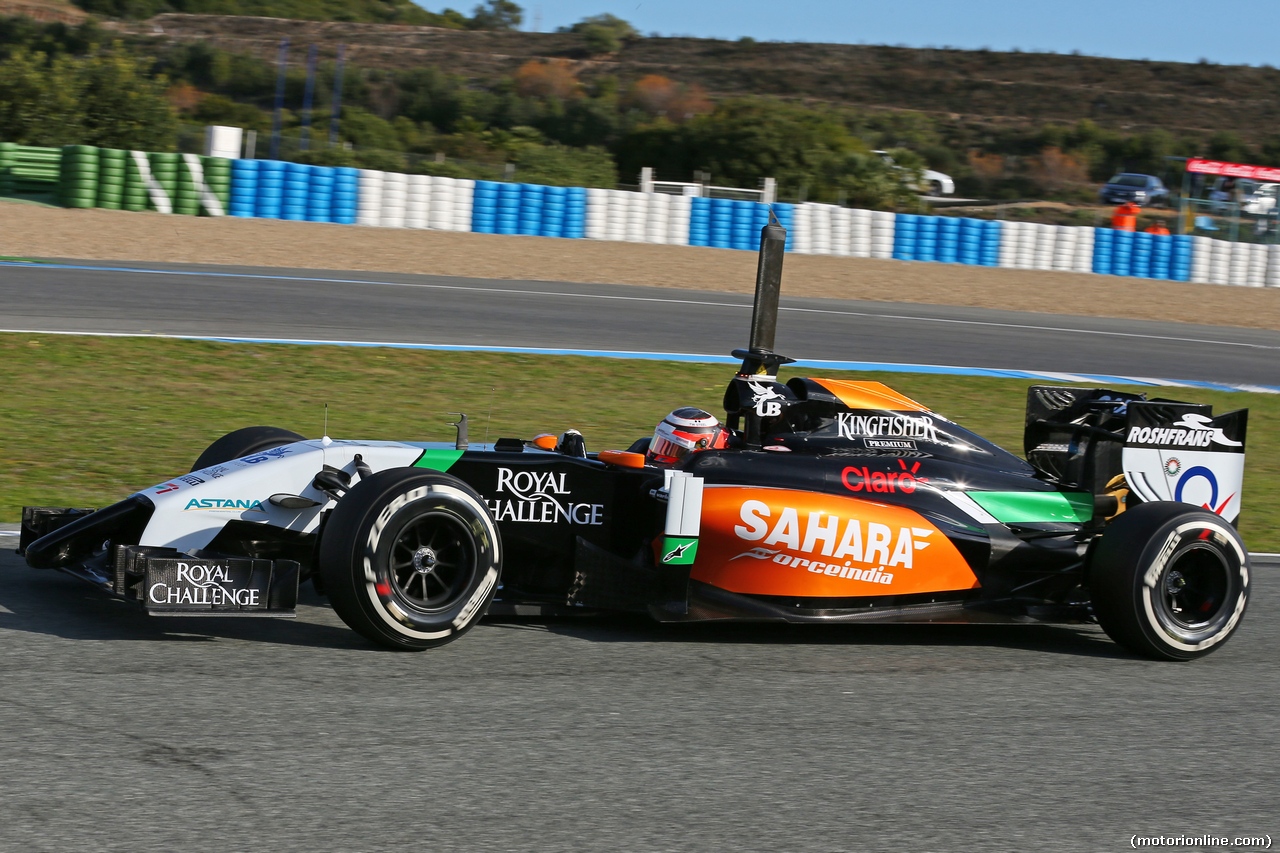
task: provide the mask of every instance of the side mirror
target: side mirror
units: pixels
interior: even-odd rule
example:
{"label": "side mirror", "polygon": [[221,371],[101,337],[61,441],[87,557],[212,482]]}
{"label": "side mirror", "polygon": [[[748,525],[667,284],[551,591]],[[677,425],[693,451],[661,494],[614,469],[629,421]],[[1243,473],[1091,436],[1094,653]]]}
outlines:
{"label": "side mirror", "polygon": [[345,472],[331,466],[325,465],[321,472],[317,473],[313,479],[312,486],[323,492],[335,501],[350,488],[350,475]]}

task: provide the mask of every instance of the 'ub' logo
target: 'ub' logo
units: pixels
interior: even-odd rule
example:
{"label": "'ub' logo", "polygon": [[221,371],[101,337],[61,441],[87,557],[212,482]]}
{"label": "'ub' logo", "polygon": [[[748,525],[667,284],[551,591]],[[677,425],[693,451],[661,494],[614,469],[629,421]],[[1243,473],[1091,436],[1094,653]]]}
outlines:
{"label": "'ub' logo", "polygon": [[755,412],[759,417],[775,417],[781,414],[781,402],[787,398],[775,389],[761,384],[755,381],[749,381],[748,385],[753,395],[752,400]]}

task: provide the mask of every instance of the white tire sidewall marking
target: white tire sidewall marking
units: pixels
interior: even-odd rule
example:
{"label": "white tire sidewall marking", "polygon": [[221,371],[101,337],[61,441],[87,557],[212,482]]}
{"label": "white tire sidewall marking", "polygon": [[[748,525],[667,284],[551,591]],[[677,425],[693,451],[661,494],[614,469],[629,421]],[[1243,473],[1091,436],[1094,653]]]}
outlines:
{"label": "white tire sidewall marking", "polygon": [[[498,575],[496,566],[499,562],[499,548],[495,528],[486,521],[484,533],[489,539],[492,556],[490,565],[480,584],[448,628],[440,631],[425,632],[411,628],[384,604],[376,589],[377,577],[372,564],[384,530],[396,513],[410,504],[435,495],[445,495],[456,499],[469,506],[479,519],[487,519],[487,509],[466,491],[443,484],[416,487],[398,495],[381,510],[371,527],[365,542],[362,559],[366,594],[377,615],[398,634],[416,639],[431,640],[442,639],[465,628],[474,618],[481,604],[495,585]],[[395,611],[400,611],[392,602]]]}
{"label": "white tire sidewall marking", "polygon": [[[1226,639],[1232,632],[1242,616],[1247,602],[1249,583],[1247,557],[1234,536],[1219,523],[1206,520],[1183,523],[1172,530],[1160,548],[1158,556],[1147,569],[1142,578],[1142,603],[1147,623],[1164,643],[1180,651],[1193,652],[1204,651]],[[1200,530],[1207,529],[1213,530],[1216,540],[1228,542],[1237,555],[1242,584],[1232,615],[1225,625],[1211,636],[1197,643],[1189,644],[1169,634],[1155,614],[1152,595],[1165,566],[1182,541],[1183,534],[1192,529]]]}

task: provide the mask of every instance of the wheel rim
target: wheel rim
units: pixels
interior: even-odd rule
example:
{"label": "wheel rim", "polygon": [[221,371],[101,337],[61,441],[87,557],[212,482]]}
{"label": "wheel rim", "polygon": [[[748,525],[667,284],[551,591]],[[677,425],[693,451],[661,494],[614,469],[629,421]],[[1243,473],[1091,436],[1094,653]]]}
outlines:
{"label": "wheel rim", "polygon": [[1185,642],[1194,643],[1216,633],[1230,616],[1229,602],[1236,572],[1220,550],[1202,541],[1196,541],[1182,548],[1169,560],[1152,591],[1155,615],[1167,632]]}
{"label": "wheel rim", "polygon": [[460,518],[449,513],[433,512],[408,520],[394,538],[389,560],[391,586],[395,596],[399,601],[417,611],[434,612],[448,608],[467,590],[474,575],[476,564],[476,545],[470,529]]}

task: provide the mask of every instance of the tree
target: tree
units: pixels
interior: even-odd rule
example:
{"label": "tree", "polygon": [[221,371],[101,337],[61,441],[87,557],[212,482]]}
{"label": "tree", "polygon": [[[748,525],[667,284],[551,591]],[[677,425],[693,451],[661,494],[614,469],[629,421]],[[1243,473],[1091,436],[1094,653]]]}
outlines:
{"label": "tree", "polygon": [[80,102],[75,59],[63,56],[50,61],[48,55],[18,50],[0,65],[0,138],[21,144],[51,146],[78,142],[83,122],[83,110]]}
{"label": "tree", "polygon": [[628,22],[608,13],[586,18],[568,28],[569,32],[582,34],[585,48],[592,54],[611,53],[620,50],[624,43],[638,37],[637,31]]}
{"label": "tree", "polygon": [[113,49],[81,58],[60,56],[51,60],[44,54],[19,51],[0,65],[0,137],[24,144],[55,146],[66,144],[87,144],[105,147],[168,150],[174,146],[177,119],[166,96],[167,80],[162,76],[152,78],[147,75],[148,63],[127,53],[118,43]]}
{"label": "tree", "polygon": [[681,123],[696,116],[712,112],[714,106],[701,86],[695,84],[687,86],[678,85],[663,75],[650,74],[639,79],[629,89],[626,100],[627,105],[640,110],[651,116],[663,116],[674,123]]}
{"label": "tree", "polygon": [[514,80],[517,93],[524,97],[557,98],[566,100],[581,93],[582,86],[577,78],[569,61],[565,59],[553,59],[545,62],[534,60],[527,61],[516,73]]}
{"label": "tree", "polygon": [[467,24],[469,29],[481,30],[514,31],[518,29],[522,22],[523,16],[523,9],[511,0],[487,0],[486,4],[475,6],[471,20]]}
{"label": "tree", "polygon": [[678,94],[675,83],[663,75],[649,74],[639,79],[631,86],[627,96],[627,104],[654,116],[665,115]]}
{"label": "tree", "polygon": [[114,148],[136,148],[153,151],[173,148],[177,129],[175,113],[166,96],[167,81],[164,76],[152,78],[147,75],[149,62],[127,53],[118,42],[111,51],[100,52],[81,60],[79,70],[79,96],[83,111],[83,133],[77,143]]}
{"label": "tree", "polygon": [[611,14],[606,13],[585,18],[566,29],[561,27],[561,31],[580,33],[594,27],[604,28],[611,31],[621,39],[629,39],[637,37],[638,33],[630,23]]}
{"label": "tree", "polygon": [[709,171],[717,184],[755,188],[763,177],[775,177],[783,188],[806,187],[806,198],[818,201],[846,200],[866,207],[916,210],[921,204],[909,185],[913,174],[918,175],[919,158],[908,152],[898,152],[903,165],[899,167],[872,153],[864,142],[850,134],[844,125],[828,112],[757,98],[722,102],[714,111],[678,125],[664,117],[628,132],[616,145],[619,172],[632,175],[645,166],[652,166],[661,174],[687,179],[696,170]]}

